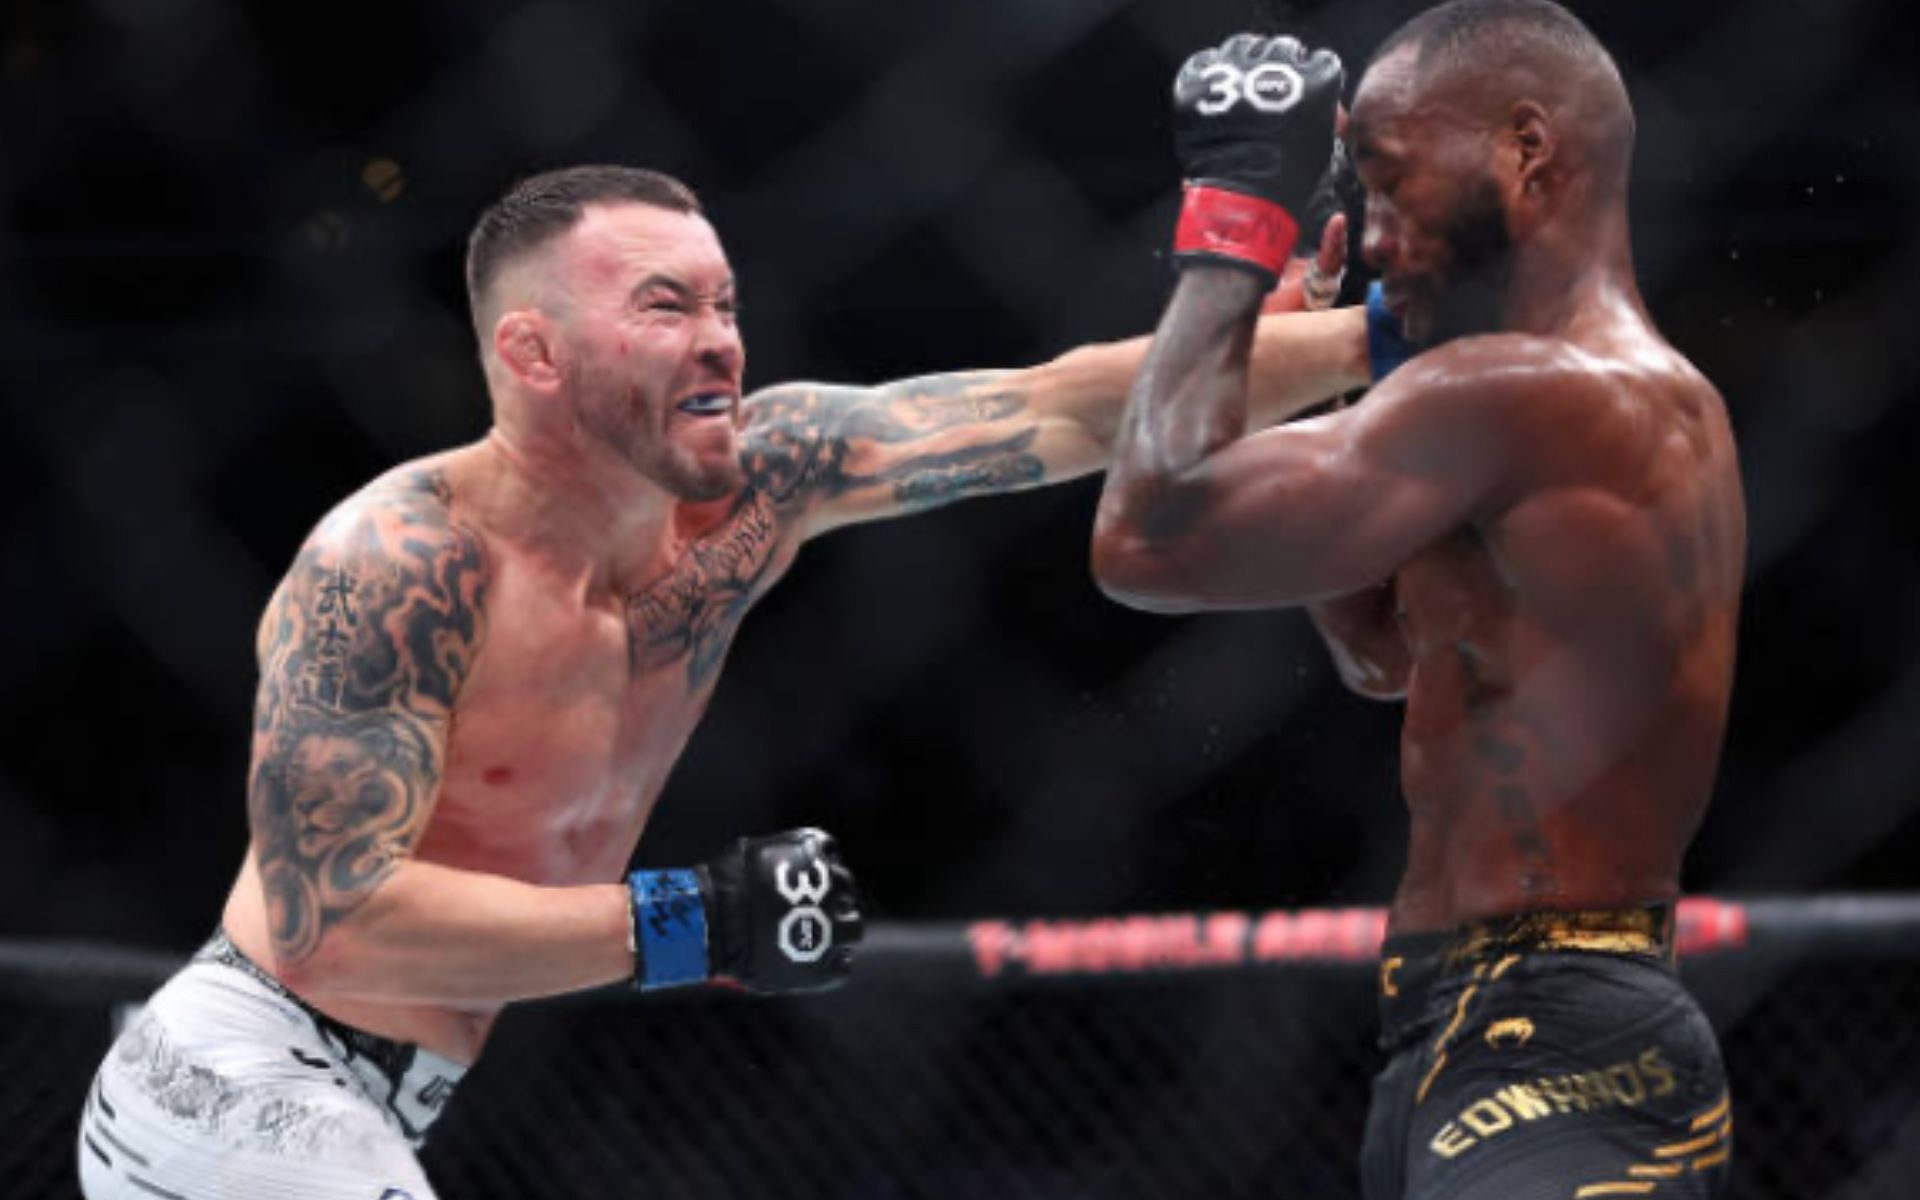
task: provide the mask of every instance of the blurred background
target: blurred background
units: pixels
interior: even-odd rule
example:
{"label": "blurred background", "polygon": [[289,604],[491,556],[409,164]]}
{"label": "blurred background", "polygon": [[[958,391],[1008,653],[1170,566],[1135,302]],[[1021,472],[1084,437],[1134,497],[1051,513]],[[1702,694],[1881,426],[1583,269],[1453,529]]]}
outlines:
{"label": "blurred background", "polygon": [[[611,160],[668,169],[700,190],[741,278],[750,385],[800,378],[870,383],[924,371],[1033,363],[1079,343],[1147,332],[1163,306],[1176,183],[1163,96],[1182,56],[1237,29],[1289,30],[1338,49],[1355,68],[1417,1],[1113,0],[392,0],[379,4],[248,5],[233,0],[8,0],[0,50],[0,938],[84,938],[182,953],[208,933],[241,853],[256,616],[308,527],[337,500],[392,463],[480,436],[488,418],[459,276],[462,241],[477,212],[517,176],[558,165]],[[1346,695],[1299,613],[1160,620],[1104,602],[1084,567],[1095,480],[838,534],[812,546],[750,621],[639,853],[652,865],[703,858],[734,834],[815,822],[837,831],[879,917],[913,919],[1384,901],[1402,862],[1395,710]],[[1618,56],[1640,115],[1633,221],[1642,285],[1659,324],[1724,392],[1742,449],[1752,537],[1739,678],[1717,797],[1689,863],[1690,891],[1894,891],[1920,883],[1920,432],[1920,287],[1920,57],[1897,0],[1590,0],[1573,5]]]}
{"label": "blurred background", "polygon": [[[1296,29],[1359,62],[1418,2],[1258,4],[1242,0],[737,0],[733,3],[401,0],[375,5],[246,5],[227,0],[11,0],[0,45],[0,729],[0,936],[79,936],[184,950],[208,930],[245,843],[243,798],[257,613],[309,527],[329,506],[392,463],[479,436],[488,416],[460,281],[461,242],[478,211],[518,175],[567,163],[614,160],[672,170],[701,191],[740,274],[751,386],[797,378],[871,383],[930,370],[1032,363],[1076,344],[1149,331],[1171,287],[1162,258],[1176,195],[1163,93],[1183,54],[1238,28]],[[712,705],[641,848],[653,864],[702,858],[730,835],[812,821],[838,830],[880,914],[902,918],[1383,900],[1401,864],[1395,709],[1345,695],[1300,613],[1166,620],[1125,611],[1097,596],[1084,563],[1097,480],[841,533],[815,544],[743,629]],[[1726,394],[1743,452],[1753,543],[1738,684],[1718,796],[1690,861],[1694,890],[1886,889],[1920,880],[1920,416],[1913,405],[1920,372],[1920,71],[1892,0],[1700,0],[1575,5],[1620,58],[1641,118],[1633,211],[1642,282],[1660,325]]]}

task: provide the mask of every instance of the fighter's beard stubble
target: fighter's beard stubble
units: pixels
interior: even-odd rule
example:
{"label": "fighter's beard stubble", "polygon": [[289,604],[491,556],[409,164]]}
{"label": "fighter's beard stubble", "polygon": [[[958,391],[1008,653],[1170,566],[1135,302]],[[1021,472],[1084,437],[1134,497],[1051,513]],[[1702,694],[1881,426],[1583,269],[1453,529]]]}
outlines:
{"label": "fighter's beard stubble", "polygon": [[1492,178],[1484,176],[1468,188],[1450,216],[1442,235],[1449,250],[1450,262],[1435,291],[1429,344],[1437,344],[1454,338],[1499,330],[1513,271],[1513,247],[1497,185]]}
{"label": "fighter's beard stubble", "polygon": [[604,368],[575,365],[572,386],[576,395],[578,430],[620,458],[638,474],[680,501],[695,503],[717,500],[741,489],[746,482],[735,439],[730,438],[724,453],[701,453],[678,440],[680,416],[659,396],[651,403],[622,378]]}

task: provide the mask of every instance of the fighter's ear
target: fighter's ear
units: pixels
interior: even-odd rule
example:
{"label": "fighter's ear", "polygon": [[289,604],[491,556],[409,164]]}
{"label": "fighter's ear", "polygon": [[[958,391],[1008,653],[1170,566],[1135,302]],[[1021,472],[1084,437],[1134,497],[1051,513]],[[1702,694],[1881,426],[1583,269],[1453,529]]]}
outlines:
{"label": "fighter's ear", "polygon": [[1550,116],[1542,105],[1532,100],[1521,100],[1514,104],[1510,114],[1506,140],[1510,148],[1512,166],[1519,191],[1524,195],[1537,196],[1544,183],[1545,173],[1558,148],[1558,137]]}
{"label": "fighter's ear", "polygon": [[560,375],[556,353],[553,322],[537,309],[516,309],[501,314],[493,326],[492,348],[506,370],[524,385],[537,391],[548,391],[558,386]]}

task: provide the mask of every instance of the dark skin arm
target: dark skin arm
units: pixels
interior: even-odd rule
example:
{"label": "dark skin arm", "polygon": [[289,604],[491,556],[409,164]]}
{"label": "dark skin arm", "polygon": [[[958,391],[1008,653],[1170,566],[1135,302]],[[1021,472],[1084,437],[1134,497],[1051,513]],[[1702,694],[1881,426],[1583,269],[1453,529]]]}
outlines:
{"label": "dark skin arm", "polygon": [[1129,605],[1164,612],[1311,604],[1355,593],[1383,582],[1418,550],[1501,503],[1526,426],[1541,415],[1530,397],[1568,394],[1567,387],[1542,387],[1542,376],[1562,376],[1555,349],[1538,339],[1506,335],[1468,339],[1436,349],[1395,372],[1356,407],[1245,436],[1248,334],[1259,299],[1256,279],[1226,267],[1193,267],[1184,272],[1130,400],[1097,518],[1093,549],[1094,573],[1108,594]]}
{"label": "dark skin arm", "polygon": [[[1392,580],[1348,595],[1312,602],[1304,606],[1318,633],[1327,645],[1343,683],[1353,692],[1373,700],[1403,700],[1411,677],[1412,657],[1400,619]],[[1292,259],[1275,289],[1261,303],[1262,314],[1298,311],[1305,308],[1306,259]],[[1342,272],[1347,231],[1346,215],[1337,213],[1329,220],[1322,237],[1317,263],[1324,277],[1338,277]],[[1260,383],[1253,379],[1248,386],[1257,392]]]}

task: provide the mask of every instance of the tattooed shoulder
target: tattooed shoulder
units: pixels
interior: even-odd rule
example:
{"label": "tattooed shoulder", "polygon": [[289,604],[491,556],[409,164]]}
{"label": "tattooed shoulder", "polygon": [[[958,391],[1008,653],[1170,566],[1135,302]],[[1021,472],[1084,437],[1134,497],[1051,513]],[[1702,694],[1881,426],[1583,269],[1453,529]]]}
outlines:
{"label": "tattooed shoulder", "polygon": [[422,713],[447,712],[483,641],[483,609],[489,570],[484,542],[475,531],[452,517],[449,485],[440,472],[422,471],[381,480],[328,515],[302,549],[275,595],[263,647],[262,672],[298,687],[298,699],[339,709],[398,706]]}
{"label": "tattooed shoulder", "polygon": [[838,422],[830,401],[834,388],[808,384],[787,384],[755,392],[743,404],[747,424],[742,432],[742,461],[750,487],[778,504],[789,503],[818,479],[831,476],[846,453],[846,446],[833,437]]}
{"label": "tattooed shoulder", "polygon": [[310,956],[327,929],[351,912],[411,849],[424,825],[442,771],[446,722],[484,641],[488,561],[478,533],[453,518],[447,480],[438,472],[418,471],[383,479],[327,517],[302,550],[274,598],[264,627],[249,811],[277,956],[285,963]]}

